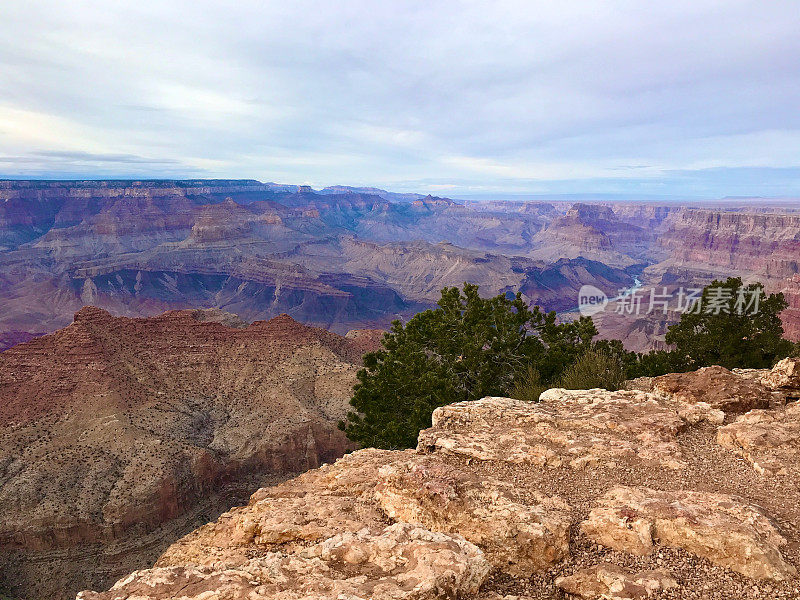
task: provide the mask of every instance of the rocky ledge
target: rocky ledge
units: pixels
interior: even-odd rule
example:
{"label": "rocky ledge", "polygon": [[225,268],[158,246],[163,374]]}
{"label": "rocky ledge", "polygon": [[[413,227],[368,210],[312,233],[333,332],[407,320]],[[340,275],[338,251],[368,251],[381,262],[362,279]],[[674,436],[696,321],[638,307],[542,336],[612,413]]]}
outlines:
{"label": "rocky ledge", "polygon": [[242,599],[431,599],[526,600],[550,598],[622,599],[800,599],[800,488],[800,405],[794,403],[800,384],[800,359],[782,361],[773,371],[728,371],[719,367],[633,383],[632,390],[619,392],[548,390],[537,405],[498,397],[437,408],[431,428],[421,433],[416,451],[359,450],[290,481],[255,492],[247,506],[235,508],[172,545],[151,569],[133,572],[105,592],[81,592],[78,600]]}

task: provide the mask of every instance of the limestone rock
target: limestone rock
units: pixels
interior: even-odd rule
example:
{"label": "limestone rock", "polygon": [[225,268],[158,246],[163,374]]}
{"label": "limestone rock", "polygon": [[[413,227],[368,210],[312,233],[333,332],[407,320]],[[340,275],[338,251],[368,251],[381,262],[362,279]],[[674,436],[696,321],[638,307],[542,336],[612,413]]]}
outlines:
{"label": "limestone rock", "polygon": [[182,598],[188,600],[209,600],[214,597],[229,600],[251,600],[255,598],[269,598],[275,600],[331,600],[367,598],[374,600],[431,600],[447,597],[460,597],[477,592],[490,568],[482,552],[461,537],[432,532],[404,523],[397,523],[376,534],[365,531],[339,534],[294,555],[270,552],[232,568],[224,566],[195,566],[161,567],[135,572],[118,582],[107,592],[80,592],[78,600],[101,600]]}
{"label": "limestone rock", "polygon": [[742,499],[724,494],[713,494],[690,491],[666,492],[645,488],[617,487],[598,500],[588,519],[581,524],[581,530],[595,542],[616,550],[642,555],[651,554],[656,543],[676,547],[753,578],[781,580],[793,577],[796,573],[795,568],[784,560],[780,550],[787,542],[760,508],[742,503]]}
{"label": "limestone rock", "polygon": [[691,405],[703,402],[716,409],[728,412],[740,413],[756,408],[767,408],[781,401],[781,396],[767,389],[756,380],[747,376],[734,373],[720,366],[703,367],[694,372],[668,374],[654,378],[652,382],[653,392],[680,403]]}
{"label": "limestone rock", "polygon": [[542,394],[539,403],[533,404],[505,398],[489,398],[437,408],[433,415],[433,427],[420,433],[418,451],[455,455],[481,460],[491,460],[551,467],[566,465],[580,470],[589,465],[615,466],[622,461],[634,461],[679,470],[685,464],[675,437],[685,424],[673,408],[663,405],[651,394],[636,391],[576,390],[551,389]]}
{"label": "limestone rock", "polygon": [[685,404],[677,406],[677,412],[678,416],[689,424],[693,425],[702,421],[706,421],[714,425],[720,425],[724,422],[725,414],[722,410],[713,408],[711,405],[705,402],[698,402],[694,404]]}
{"label": "limestone rock", "polygon": [[717,443],[733,450],[745,458],[760,474],[775,475],[786,475],[791,471],[797,471],[800,466],[800,404],[792,403],[782,409],[770,411],[766,410],[755,410],[741,416],[734,422],[719,429],[717,433]]}
{"label": "limestone rock", "polygon": [[639,571],[635,573],[611,563],[602,563],[579,571],[569,576],[556,578],[555,585],[568,593],[589,600],[640,600],[648,598],[657,592],[677,588],[678,584],[666,571],[660,570]]}
{"label": "limestone rock", "polygon": [[800,358],[785,358],[777,363],[775,367],[761,378],[761,382],[769,389],[784,391],[795,397],[800,391]]}
{"label": "limestone rock", "polygon": [[327,465],[272,488],[261,489],[253,495],[247,506],[234,508],[210,523],[194,531],[172,545],[157,562],[157,566],[200,565],[240,565],[245,563],[253,551],[263,552],[278,549],[284,552],[296,552],[311,543],[317,543],[344,532],[379,531],[386,523],[372,500],[379,468],[390,460],[395,460],[404,453],[367,449],[347,455],[332,465]]}
{"label": "limestone rock", "polygon": [[380,483],[376,489],[376,496],[381,507],[389,517],[401,521],[416,523],[434,531],[459,534],[482,549],[492,564],[505,572],[525,577],[534,571],[543,570],[564,558],[569,552],[570,509],[560,498],[541,496],[539,502],[533,505],[522,504],[512,498],[512,486],[494,479],[477,477],[474,473],[452,467],[428,457],[419,457],[412,460],[389,463],[380,469]]}
{"label": "limestone rock", "polygon": [[630,391],[652,392],[654,377],[646,376],[636,378],[627,380],[623,388]]}

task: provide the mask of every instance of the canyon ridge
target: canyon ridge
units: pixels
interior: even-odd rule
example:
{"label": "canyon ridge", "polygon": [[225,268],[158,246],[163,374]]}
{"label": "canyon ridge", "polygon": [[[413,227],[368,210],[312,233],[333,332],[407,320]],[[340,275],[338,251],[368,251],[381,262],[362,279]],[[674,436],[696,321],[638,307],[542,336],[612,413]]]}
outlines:
{"label": "canyon ridge", "polygon": [[[741,275],[746,282],[762,281],[770,292],[783,291],[791,306],[782,316],[788,336],[796,340],[800,332],[800,212],[789,202],[772,206],[740,200],[710,204],[666,203],[477,202],[342,186],[321,189],[244,180],[189,180],[181,181],[0,181],[0,349],[65,326],[83,305],[95,305],[121,316],[152,316],[171,309],[220,308],[250,321],[268,319],[284,312],[299,321],[342,333],[354,328],[385,328],[392,319],[407,317],[434,304],[442,287],[476,282],[486,295],[521,293],[527,302],[564,313],[576,310],[579,288],[591,284],[612,298],[638,281],[649,288],[705,285],[714,278]],[[608,311],[597,319],[602,335],[622,339],[631,350],[657,347],[674,315],[647,314],[627,319]]]}

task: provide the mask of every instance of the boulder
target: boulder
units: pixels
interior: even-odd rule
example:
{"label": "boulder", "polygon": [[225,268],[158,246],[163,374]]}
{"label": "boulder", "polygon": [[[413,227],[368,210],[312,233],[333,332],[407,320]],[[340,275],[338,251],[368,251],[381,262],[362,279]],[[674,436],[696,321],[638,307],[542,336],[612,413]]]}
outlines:
{"label": "boulder", "polygon": [[800,394],[800,358],[793,357],[791,358],[786,358],[778,362],[775,367],[761,378],[763,385],[769,389],[783,391],[794,397]]}
{"label": "boulder", "polygon": [[767,408],[781,401],[782,397],[763,386],[758,380],[743,374],[734,373],[721,366],[710,366],[686,373],[673,373],[657,377],[652,380],[652,389],[654,393],[682,404],[693,405],[702,402],[713,408],[726,412],[741,413],[757,408]]}
{"label": "boulder", "polygon": [[376,496],[381,507],[389,517],[396,520],[420,524],[430,530],[458,534],[481,548],[494,566],[510,574],[526,577],[532,572],[545,570],[569,554],[570,508],[559,498],[540,495],[535,505],[524,504],[513,499],[513,486],[491,478],[482,478],[471,472],[450,466],[429,457],[418,457],[411,460],[392,463],[380,468],[380,482],[376,489]]}
{"label": "boulder", "polygon": [[375,600],[433,600],[445,597],[461,597],[476,593],[491,568],[481,551],[461,537],[432,532],[404,523],[397,523],[376,534],[366,531],[339,534],[294,555],[270,552],[233,567],[223,565],[160,567],[137,571],[119,581],[107,592],[80,592],[77,600],[117,600],[123,598],[146,600],[177,598],[188,600],[208,600],[215,598],[230,600],[251,600],[256,597],[277,600],[364,598]]}
{"label": "boulder", "polygon": [[436,409],[433,414],[433,427],[420,433],[418,451],[483,460],[548,467],[567,465],[575,469],[599,465],[610,467],[629,461],[673,469],[682,469],[685,465],[676,437],[685,424],[674,408],[661,404],[654,395],[636,391],[576,390],[551,389],[542,394],[539,403],[534,404],[506,398],[486,398],[473,402],[458,403]]}
{"label": "boulder", "polygon": [[717,441],[720,445],[733,450],[750,462],[756,471],[765,475],[786,475],[800,466],[800,404],[793,403],[780,410],[755,410],[739,417],[735,422],[720,428],[717,432]]}
{"label": "boulder", "polygon": [[677,588],[678,584],[670,574],[662,570],[653,570],[641,571],[634,573],[617,565],[609,563],[604,563],[580,570],[569,576],[560,577],[555,580],[555,585],[567,593],[588,600],[640,600],[648,598],[657,592]]}
{"label": "boulder", "polygon": [[618,487],[611,490],[598,500],[588,519],[581,524],[581,531],[596,543],[621,551],[641,555],[651,554],[656,544],[676,547],[753,578],[783,580],[796,576],[796,569],[784,560],[780,550],[787,542],[762,510],[733,496],[689,491],[667,492],[646,488]]}

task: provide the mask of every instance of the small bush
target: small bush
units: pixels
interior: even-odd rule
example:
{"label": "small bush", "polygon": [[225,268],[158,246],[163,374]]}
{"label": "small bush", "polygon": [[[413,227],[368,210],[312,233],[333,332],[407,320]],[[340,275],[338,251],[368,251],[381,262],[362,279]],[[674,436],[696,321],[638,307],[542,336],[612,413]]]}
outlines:
{"label": "small bush", "polygon": [[519,377],[515,379],[515,383],[509,393],[509,397],[519,400],[531,402],[538,402],[540,394],[551,387],[541,381],[541,377],[537,369],[532,366],[528,366],[527,370]]}
{"label": "small bush", "polygon": [[567,389],[584,389],[601,388],[613,391],[621,389],[627,379],[625,366],[619,357],[606,350],[591,349],[586,352],[571,366],[567,368],[559,380],[557,386]]}

